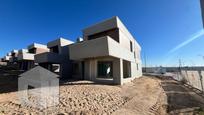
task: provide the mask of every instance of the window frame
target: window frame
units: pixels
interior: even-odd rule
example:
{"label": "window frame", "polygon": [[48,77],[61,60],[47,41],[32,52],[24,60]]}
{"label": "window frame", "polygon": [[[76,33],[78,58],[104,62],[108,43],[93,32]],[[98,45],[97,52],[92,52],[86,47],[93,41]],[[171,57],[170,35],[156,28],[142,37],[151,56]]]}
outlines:
{"label": "window frame", "polygon": [[[113,78],[113,62],[111,61],[98,61],[97,64],[97,77],[100,78]],[[101,71],[99,70],[104,69],[103,67],[104,67],[106,66],[101,64],[109,64],[110,66],[110,75],[106,75],[108,74],[104,75],[104,73],[101,74],[101,72],[105,72],[105,70]],[[102,65],[102,68],[101,67]]]}

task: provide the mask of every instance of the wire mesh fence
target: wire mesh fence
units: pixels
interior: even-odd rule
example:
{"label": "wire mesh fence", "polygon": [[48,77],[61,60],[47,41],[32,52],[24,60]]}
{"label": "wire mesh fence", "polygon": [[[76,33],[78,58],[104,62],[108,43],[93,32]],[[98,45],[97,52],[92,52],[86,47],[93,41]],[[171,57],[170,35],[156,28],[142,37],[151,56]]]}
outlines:
{"label": "wire mesh fence", "polygon": [[180,81],[193,87],[202,91],[203,93],[204,91],[204,87],[203,85],[204,81],[203,76],[204,78],[204,71],[198,70],[181,70],[180,72],[176,72],[172,77],[176,80]]}

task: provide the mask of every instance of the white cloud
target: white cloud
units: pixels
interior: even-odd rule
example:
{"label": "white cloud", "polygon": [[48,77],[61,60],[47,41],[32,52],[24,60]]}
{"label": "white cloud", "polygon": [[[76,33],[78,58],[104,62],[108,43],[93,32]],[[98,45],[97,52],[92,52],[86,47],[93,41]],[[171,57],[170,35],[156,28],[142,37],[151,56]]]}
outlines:
{"label": "white cloud", "polygon": [[173,53],[185,46],[192,42],[193,41],[199,38],[204,35],[204,30],[203,29],[201,30],[196,33],[191,36],[193,37],[191,37],[185,41],[181,43],[175,47],[171,49],[168,53],[169,54]]}

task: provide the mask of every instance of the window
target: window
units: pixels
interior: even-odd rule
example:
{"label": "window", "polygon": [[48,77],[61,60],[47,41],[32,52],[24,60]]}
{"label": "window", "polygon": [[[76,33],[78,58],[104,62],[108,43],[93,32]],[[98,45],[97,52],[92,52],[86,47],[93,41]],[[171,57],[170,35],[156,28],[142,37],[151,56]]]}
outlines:
{"label": "window", "polygon": [[123,60],[123,78],[130,78],[131,76],[131,63],[129,61]]}
{"label": "window", "polygon": [[112,29],[101,32],[91,35],[88,36],[88,40],[90,40],[102,37],[107,36],[109,36],[116,41],[119,42],[119,29],[117,28],[113,28],[115,29]]}
{"label": "window", "polygon": [[35,54],[36,52],[36,48],[31,48],[33,49],[29,49],[29,53]]}
{"label": "window", "polygon": [[30,85],[28,85],[28,89],[34,89],[36,88]]}
{"label": "window", "polygon": [[56,73],[59,73],[60,71],[60,64],[52,64],[52,71]]}
{"label": "window", "polygon": [[130,51],[133,52],[132,40],[131,42],[130,40]]}
{"label": "window", "polygon": [[79,64],[77,63],[73,63],[72,66],[72,74],[74,75],[78,75],[79,73]]}
{"label": "window", "polygon": [[137,70],[139,70],[139,65],[137,63]]}
{"label": "window", "polygon": [[105,78],[112,78],[112,72],[113,74],[112,69],[112,62],[108,61],[99,61],[97,66],[98,70],[98,77]]}
{"label": "window", "polygon": [[55,47],[50,47],[50,51],[54,53],[59,53],[59,51],[58,46],[53,46]]}
{"label": "window", "polygon": [[11,56],[15,56],[15,52],[14,54],[13,52]]}

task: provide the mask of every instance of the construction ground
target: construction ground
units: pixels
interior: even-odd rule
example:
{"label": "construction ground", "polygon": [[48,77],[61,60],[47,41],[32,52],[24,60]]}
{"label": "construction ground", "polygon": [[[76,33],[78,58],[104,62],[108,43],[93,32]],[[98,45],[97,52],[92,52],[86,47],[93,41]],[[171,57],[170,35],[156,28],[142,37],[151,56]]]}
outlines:
{"label": "construction ground", "polygon": [[60,82],[60,101],[59,105],[45,109],[41,110],[27,106],[22,106],[19,101],[17,97],[17,77],[18,71],[6,68],[0,68],[0,115],[27,114],[35,115],[36,114],[55,114],[64,115],[62,114],[75,115],[101,115],[99,114],[107,115],[111,114],[116,115],[164,115],[168,114],[177,115],[197,115],[203,115],[204,105],[204,98],[202,94],[198,91],[186,85],[180,83],[169,78],[162,78],[146,76],[136,79],[130,83],[120,86],[106,85],[98,84],[88,81],[74,81]]}

